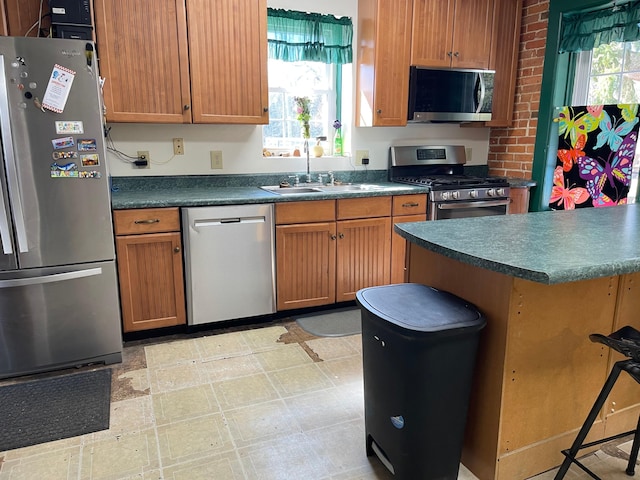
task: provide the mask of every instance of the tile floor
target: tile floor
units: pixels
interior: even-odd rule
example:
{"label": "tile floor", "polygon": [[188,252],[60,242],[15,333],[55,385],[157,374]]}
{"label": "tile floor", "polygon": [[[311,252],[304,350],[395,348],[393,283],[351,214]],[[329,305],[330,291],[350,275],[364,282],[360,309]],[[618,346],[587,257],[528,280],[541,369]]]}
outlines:
{"label": "tile floor", "polygon": [[[261,327],[218,333],[213,332],[126,343],[122,364],[104,368],[113,368],[110,430],[0,453],[0,480],[91,480],[142,479],[146,480],[327,479],[343,480],[368,479],[389,480],[393,478],[377,459],[365,457],[364,436],[361,340],[359,335],[334,338],[310,336],[290,320]],[[588,462],[605,479],[624,479],[624,460],[612,456],[601,451],[589,457]],[[461,466],[459,480],[478,480],[465,467]],[[573,467],[566,479],[589,478]],[[554,471],[534,477],[538,480],[551,480]]]}

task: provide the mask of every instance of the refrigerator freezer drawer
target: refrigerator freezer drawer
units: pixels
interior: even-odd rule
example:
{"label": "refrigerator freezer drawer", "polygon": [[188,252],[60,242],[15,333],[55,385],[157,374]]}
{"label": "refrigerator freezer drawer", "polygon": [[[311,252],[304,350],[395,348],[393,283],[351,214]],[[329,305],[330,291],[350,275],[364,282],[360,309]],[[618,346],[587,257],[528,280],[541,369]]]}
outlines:
{"label": "refrigerator freezer drawer", "polygon": [[113,261],[73,266],[0,273],[0,378],[22,375],[43,371],[92,363],[113,363],[121,361],[122,342],[119,310],[117,288],[115,265]]}

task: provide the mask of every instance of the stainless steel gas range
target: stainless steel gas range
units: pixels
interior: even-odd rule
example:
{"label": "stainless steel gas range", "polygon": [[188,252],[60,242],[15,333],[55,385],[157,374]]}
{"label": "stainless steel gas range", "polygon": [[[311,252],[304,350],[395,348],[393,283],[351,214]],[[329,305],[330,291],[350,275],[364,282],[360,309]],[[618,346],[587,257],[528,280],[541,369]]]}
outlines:
{"label": "stainless steel gas range", "polygon": [[468,217],[474,217],[506,214],[508,210],[510,189],[507,179],[503,177],[479,177],[464,174],[464,165],[467,159],[464,146],[419,146],[391,146],[390,151],[390,162],[389,177],[390,181],[414,185],[430,187],[427,220],[435,220]]}

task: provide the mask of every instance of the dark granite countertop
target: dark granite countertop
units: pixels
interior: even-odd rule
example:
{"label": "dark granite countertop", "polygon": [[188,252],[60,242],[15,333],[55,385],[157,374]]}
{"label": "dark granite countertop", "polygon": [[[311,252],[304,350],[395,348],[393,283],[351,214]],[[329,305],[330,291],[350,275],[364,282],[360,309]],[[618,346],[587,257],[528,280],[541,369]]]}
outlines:
{"label": "dark granite countertop", "polygon": [[387,182],[387,170],[363,172],[336,172],[336,180],[345,183],[360,183],[373,184],[385,188],[381,190],[316,192],[307,194],[281,195],[260,189],[259,185],[278,185],[281,180],[287,178],[287,174],[261,175],[194,176],[156,177],[112,177],[112,209],[120,209],[165,207],[179,207],[288,202],[294,201],[383,196],[428,192],[427,188]]}
{"label": "dark granite countertop", "polygon": [[556,284],[635,272],[640,270],[640,204],[603,208],[587,208],[570,211],[548,211],[518,215],[496,216],[398,224],[393,227],[403,237],[419,246],[462,262],[508,275],[546,284]]}

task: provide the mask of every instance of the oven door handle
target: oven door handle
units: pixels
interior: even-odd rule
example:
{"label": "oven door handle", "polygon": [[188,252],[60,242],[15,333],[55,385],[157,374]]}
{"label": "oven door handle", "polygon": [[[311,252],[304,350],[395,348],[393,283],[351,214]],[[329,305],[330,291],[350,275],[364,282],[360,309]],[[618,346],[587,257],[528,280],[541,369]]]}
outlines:
{"label": "oven door handle", "polygon": [[467,208],[471,208],[492,207],[510,205],[510,199],[506,199],[504,200],[486,201],[464,202],[455,203],[439,204],[437,206],[438,209],[443,210],[451,210]]}

